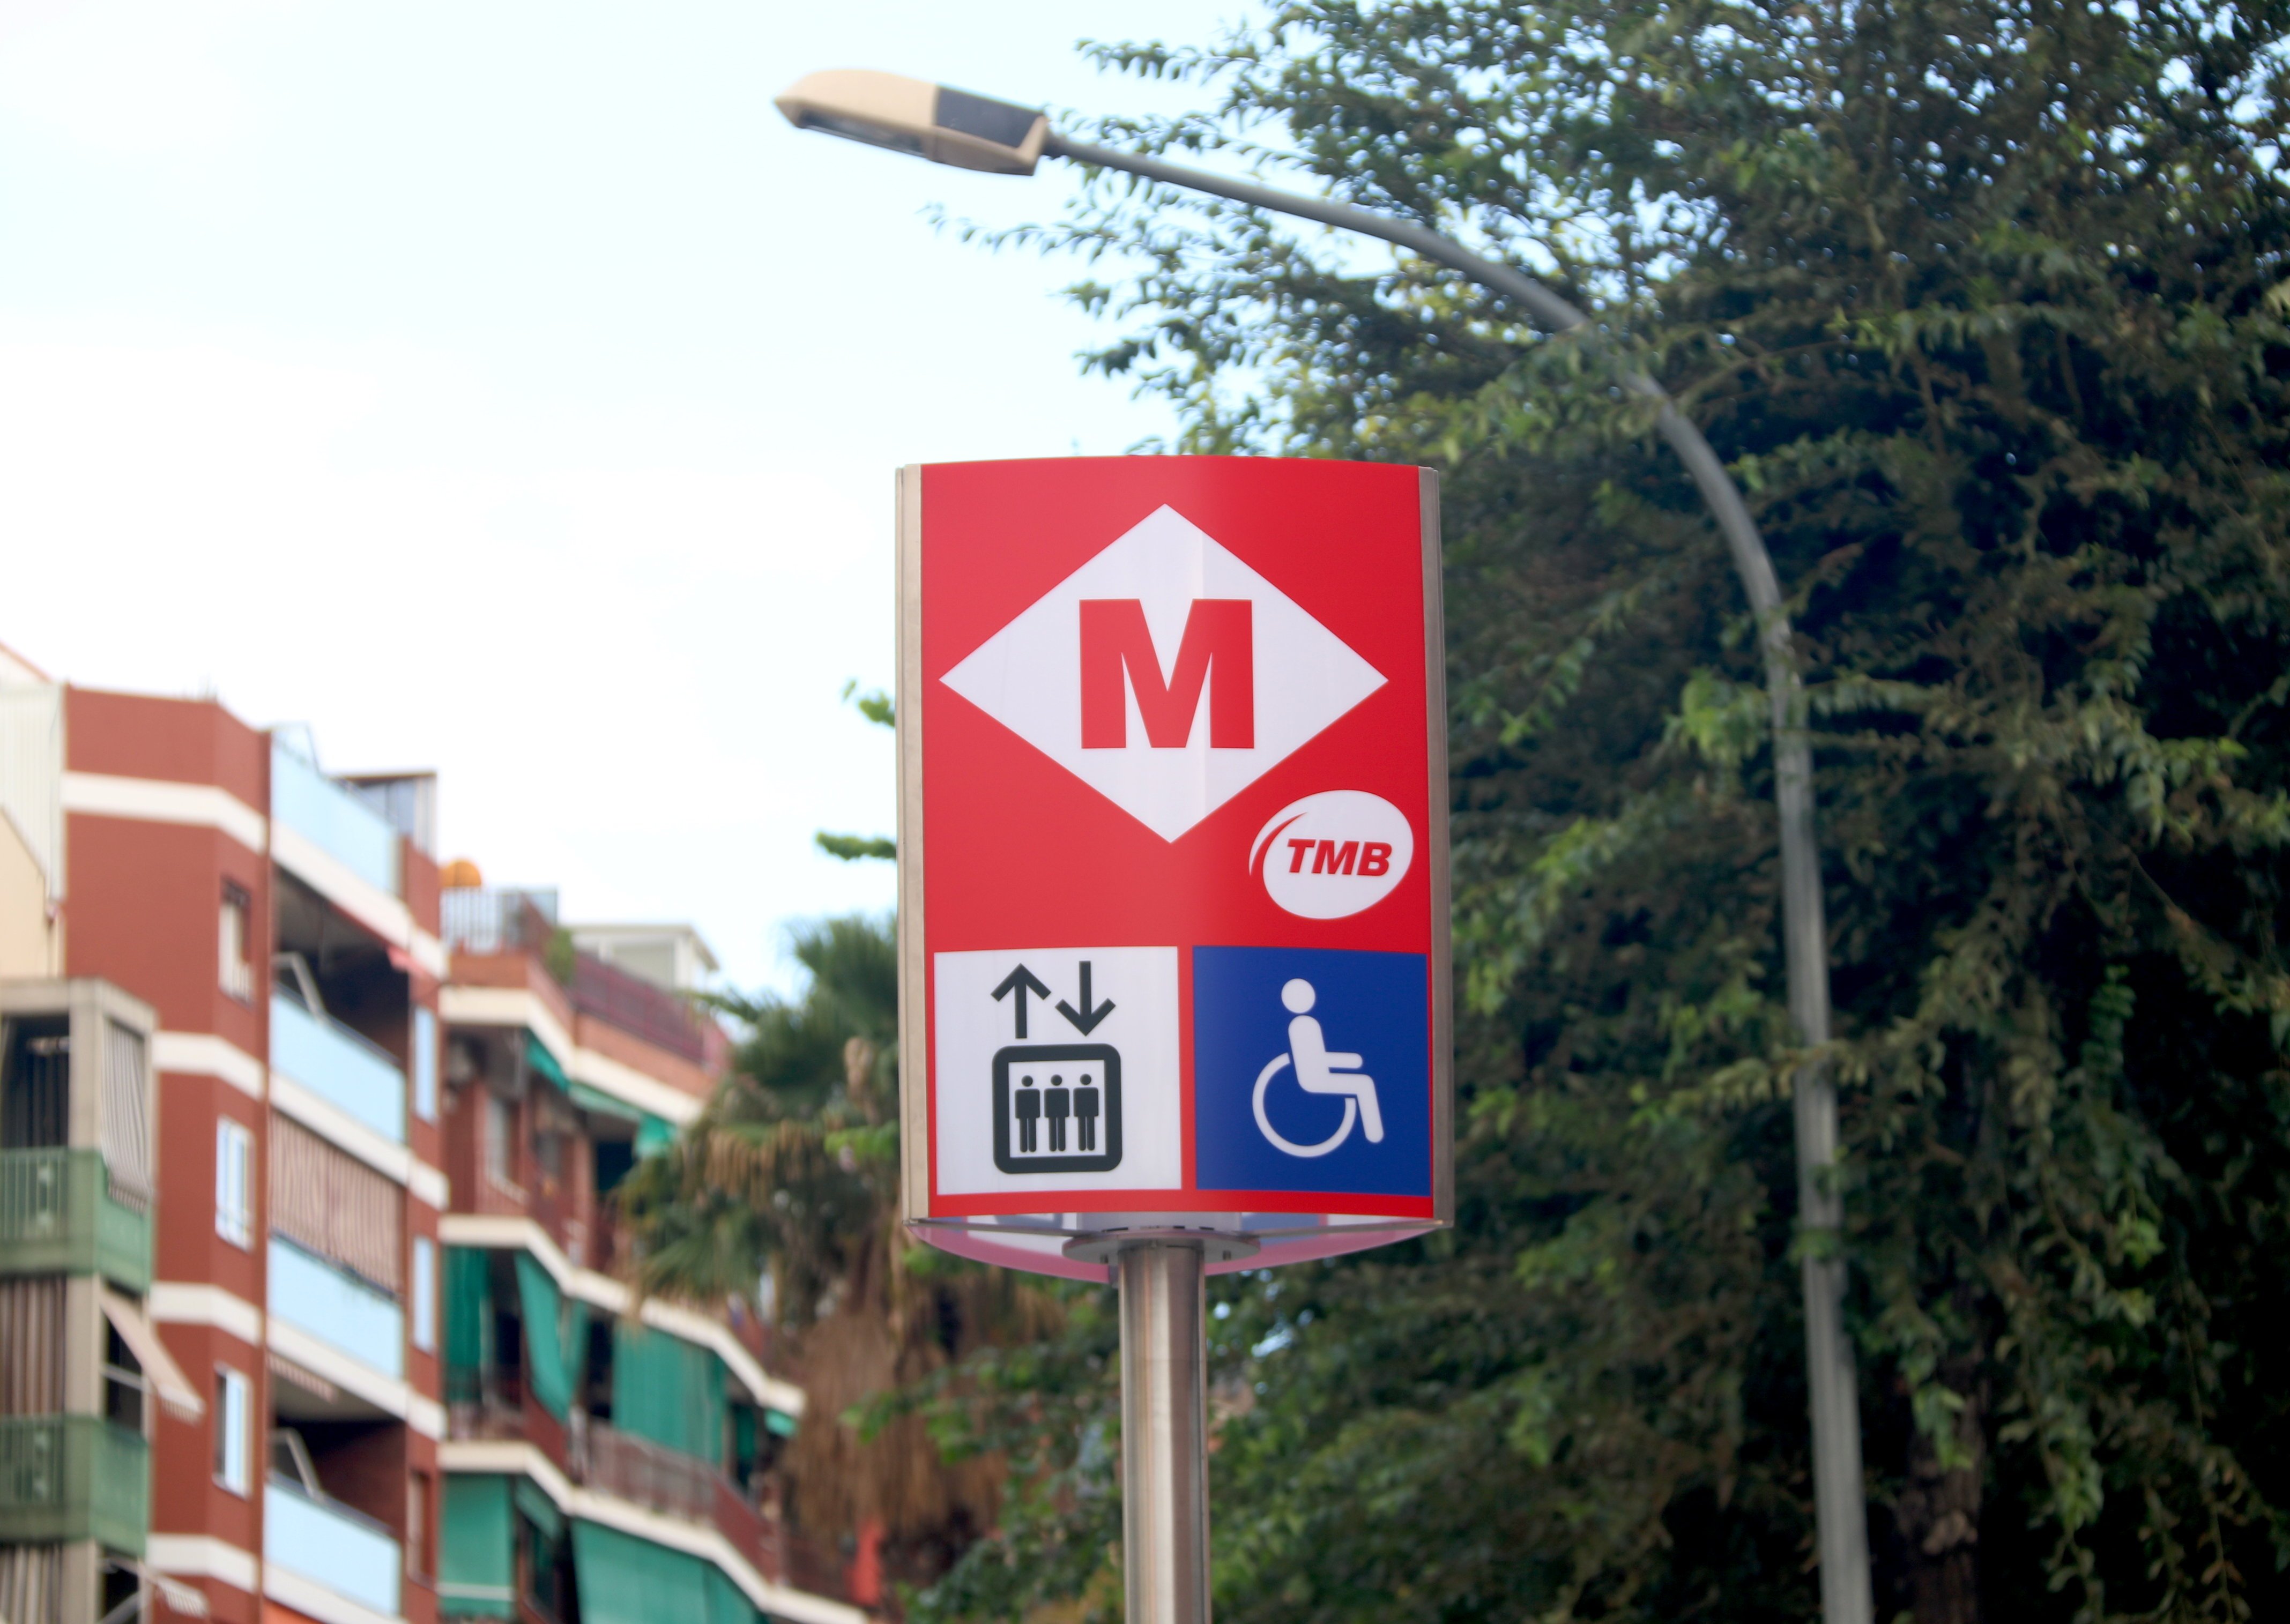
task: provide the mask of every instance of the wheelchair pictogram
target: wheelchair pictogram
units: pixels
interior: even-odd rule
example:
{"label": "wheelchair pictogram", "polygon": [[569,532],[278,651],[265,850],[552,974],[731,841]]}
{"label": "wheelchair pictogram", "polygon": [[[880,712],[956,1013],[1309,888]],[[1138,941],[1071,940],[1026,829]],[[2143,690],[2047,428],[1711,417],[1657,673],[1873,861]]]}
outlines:
{"label": "wheelchair pictogram", "polygon": [[[1310,982],[1296,977],[1281,988],[1281,1003],[1290,1012],[1287,1051],[1273,1057],[1258,1074],[1251,1100],[1256,1124],[1269,1143],[1289,1156],[1307,1159],[1328,1155],[1346,1142],[1357,1124],[1362,1126],[1367,1141],[1377,1144],[1384,1139],[1384,1127],[1373,1079],[1360,1070],[1365,1060],[1359,1053],[1328,1050],[1322,1024],[1312,1013],[1318,997]],[[1334,1132],[1316,1144],[1302,1145],[1286,1139],[1273,1125],[1266,1107],[1267,1092],[1274,1078],[1285,1068],[1292,1068],[1298,1087],[1308,1093],[1343,1096],[1343,1116]]]}

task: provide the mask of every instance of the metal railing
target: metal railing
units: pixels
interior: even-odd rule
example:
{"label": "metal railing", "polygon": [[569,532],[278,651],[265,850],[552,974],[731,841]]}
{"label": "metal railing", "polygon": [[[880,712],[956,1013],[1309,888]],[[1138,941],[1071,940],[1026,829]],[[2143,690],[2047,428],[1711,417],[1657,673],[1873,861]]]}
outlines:
{"label": "metal railing", "polygon": [[270,1062],[273,1068],[394,1143],[404,1143],[406,1082],[404,1071],[388,1052],[346,1026],[313,1012],[285,993],[274,992],[271,1000]]}
{"label": "metal railing", "polygon": [[333,1500],[315,1496],[288,1478],[273,1474],[266,1484],[264,1501],[264,1557],[267,1562],[287,1570],[385,1616],[398,1616],[403,1562],[402,1545],[381,1524]]}
{"label": "metal railing", "polygon": [[712,1522],[716,1508],[717,1472],[710,1463],[592,1420],[586,1427],[586,1450],[589,1483],[597,1489],[651,1508],[702,1523]]}
{"label": "metal railing", "polygon": [[0,1543],[56,1543],[88,1539],[138,1556],[144,1552],[149,1517],[149,1445],[140,1434],[95,1415],[49,1415],[0,1417]]}
{"label": "metal railing", "polygon": [[460,887],[444,890],[440,899],[442,934],[448,948],[480,956],[522,950],[538,953],[547,949],[556,931],[557,893],[553,888],[505,888]]}
{"label": "metal railing", "polygon": [[707,1048],[698,1016],[685,998],[588,954],[574,956],[571,996],[576,1010],[661,1049],[697,1064],[703,1062]]}
{"label": "metal railing", "polygon": [[53,1147],[0,1151],[0,1276],[98,1273],[137,1292],[148,1290],[151,1276],[151,1228],[148,1216],[124,1204],[112,1193],[102,1155],[95,1149]]}

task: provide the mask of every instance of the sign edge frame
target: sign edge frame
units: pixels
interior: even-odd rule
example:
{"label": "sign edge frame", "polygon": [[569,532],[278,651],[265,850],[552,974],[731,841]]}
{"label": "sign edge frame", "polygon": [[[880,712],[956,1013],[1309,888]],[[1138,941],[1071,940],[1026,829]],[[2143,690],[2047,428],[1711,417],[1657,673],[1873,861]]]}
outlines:
{"label": "sign edge frame", "polygon": [[896,563],[898,636],[894,714],[898,760],[897,917],[902,1215],[908,1224],[931,1217],[932,1116],[929,1101],[927,978],[925,920],[923,781],[923,669],[921,595],[924,464],[903,465],[897,476]]}
{"label": "sign edge frame", "polygon": [[1438,1228],[1452,1228],[1454,1220],[1453,988],[1452,943],[1452,859],[1444,604],[1444,558],[1441,530],[1440,476],[1436,468],[1417,466],[1423,577],[1428,794],[1426,806],[1429,841],[1433,1096],[1432,1106],[1432,1214]]}

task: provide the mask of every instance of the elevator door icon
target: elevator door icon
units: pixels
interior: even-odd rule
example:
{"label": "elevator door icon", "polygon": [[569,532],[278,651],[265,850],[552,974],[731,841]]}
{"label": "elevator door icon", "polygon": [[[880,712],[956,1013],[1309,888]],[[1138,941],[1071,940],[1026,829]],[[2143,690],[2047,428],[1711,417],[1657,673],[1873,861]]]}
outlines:
{"label": "elevator door icon", "polygon": [[1109,1172],[1119,1165],[1122,1155],[1121,1061],[1117,1049],[1104,1044],[1009,1044],[993,1056],[994,1160],[998,1170],[1010,1174],[1065,1174]]}

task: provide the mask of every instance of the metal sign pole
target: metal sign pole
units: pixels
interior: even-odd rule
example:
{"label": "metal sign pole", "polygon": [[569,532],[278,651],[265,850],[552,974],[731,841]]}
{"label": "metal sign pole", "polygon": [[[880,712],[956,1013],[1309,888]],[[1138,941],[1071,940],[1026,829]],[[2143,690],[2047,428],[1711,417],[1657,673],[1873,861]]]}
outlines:
{"label": "metal sign pole", "polygon": [[1115,1254],[1120,1296],[1125,1564],[1127,1624],[1207,1624],[1210,1618],[1208,1501],[1205,1436],[1205,1256],[1201,1242],[1156,1240],[1126,1244]]}

